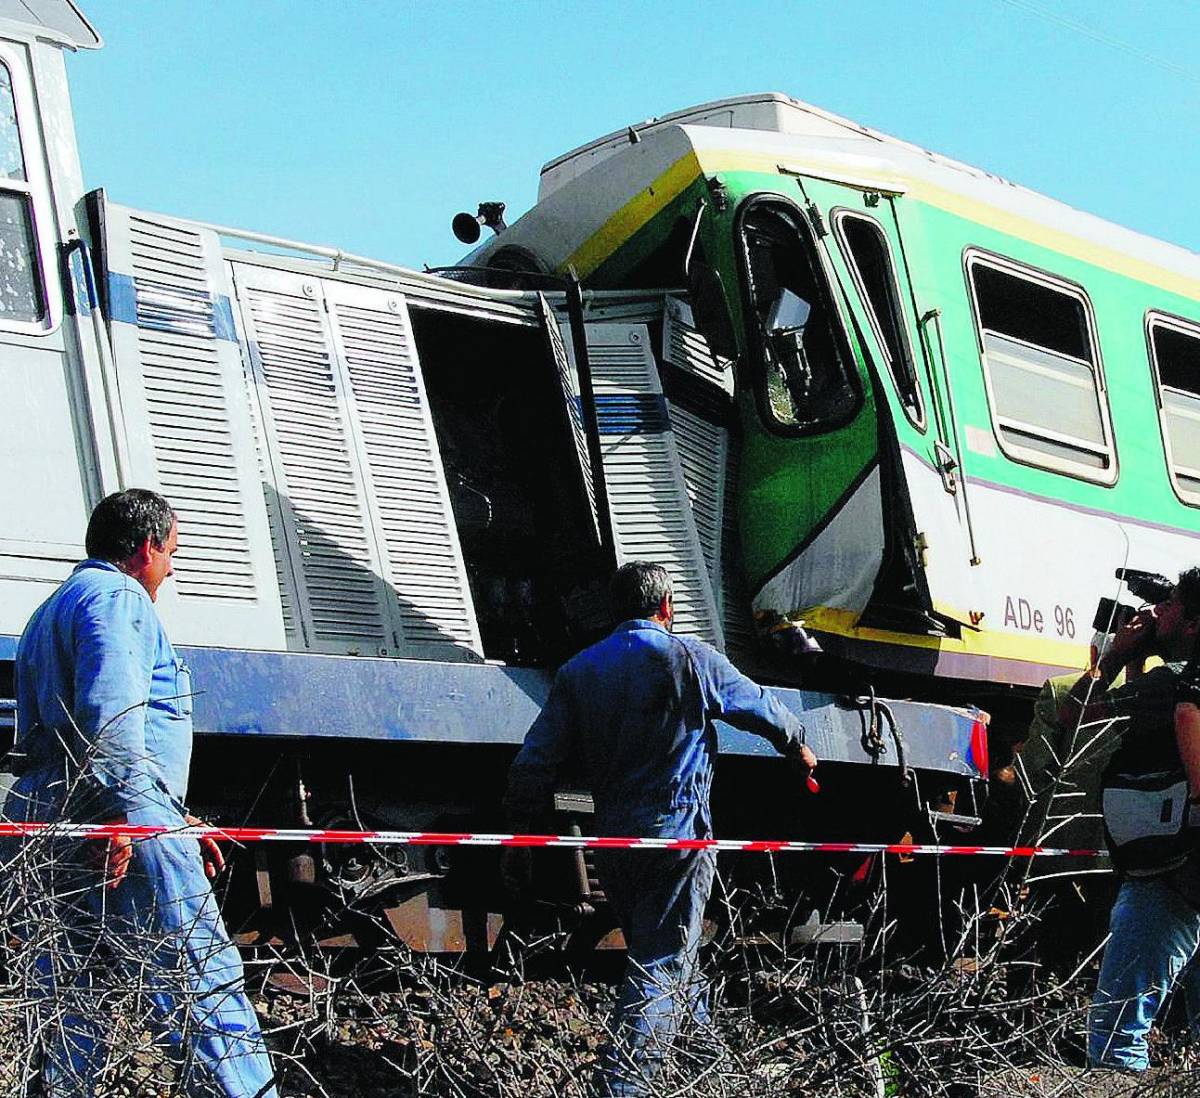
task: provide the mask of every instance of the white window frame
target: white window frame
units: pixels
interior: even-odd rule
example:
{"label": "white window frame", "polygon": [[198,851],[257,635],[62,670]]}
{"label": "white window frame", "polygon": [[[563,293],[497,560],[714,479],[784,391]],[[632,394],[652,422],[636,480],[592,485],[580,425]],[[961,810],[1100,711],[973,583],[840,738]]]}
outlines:
{"label": "white window frame", "polygon": [[[927,426],[925,401],[916,367],[916,360],[907,325],[909,321],[904,309],[902,293],[897,274],[897,267],[891,242],[882,224],[874,218],[844,207],[836,210],[833,216],[834,226],[844,262],[848,268],[871,325],[877,345],[882,354],[898,398],[907,418],[918,430],[925,431]],[[906,349],[912,366],[916,408],[910,407],[905,401],[897,381],[897,364],[893,362],[892,356],[853,251],[845,234],[845,221],[855,219],[866,223],[876,232],[882,243],[890,267],[892,288],[899,313],[897,317],[898,334]]]}
{"label": "white window frame", "polygon": [[[1156,310],[1148,310],[1145,320],[1147,354],[1155,387],[1155,395],[1168,474],[1173,489],[1180,500],[1190,506],[1200,506],[1200,488],[1189,489],[1181,483],[1175,458],[1168,429],[1166,404],[1163,396],[1164,392],[1182,392],[1163,383],[1153,336],[1155,327],[1163,328],[1194,339],[1200,344],[1200,323]],[[1200,481],[1200,470],[1184,469],[1190,480]],[[1186,394],[1195,397],[1193,393]]]}
{"label": "white window frame", "polygon": [[[1115,484],[1118,477],[1118,458],[1112,426],[1104,368],[1091,300],[1082,286],[1002,256],[976,248],[964,250],[964,269],[993,434],[1001,451],[1008,457],[1020,463],[1108,486]],[[1103,444],[1062,434],[1038,425],[1009,419],[998,414],[984,338],[987,333],[1083,366],[1091,372],[1101,421]],[[1001,332],[984,329],[973,273],[977,267],[988,267],[1075,299],[1082,306],[1088,341],[1092,356],[1091,361],[1060,353]],[[1004,434],[1005,427],[1054,444],[1066,445],[1097,455],[1107,463],[1101,468],[1014,442]]]}
{"label": "white window frame", "polygon": [[37,276],[45,310],[43,317],[35,321],[8,321],[0,315],[0,331],[39,336],[49,335],[56,331],[62,321],[63,309],[53,229],[53,211],[46,159],[41,142],[41,130],[30,74],[30,61],[28,50],[10,42],[0,42],[0,62],[8,71],[13,92],[20,145],[26,173],[26,180],[0,179],[0,191],[27,196],[32,226]]}

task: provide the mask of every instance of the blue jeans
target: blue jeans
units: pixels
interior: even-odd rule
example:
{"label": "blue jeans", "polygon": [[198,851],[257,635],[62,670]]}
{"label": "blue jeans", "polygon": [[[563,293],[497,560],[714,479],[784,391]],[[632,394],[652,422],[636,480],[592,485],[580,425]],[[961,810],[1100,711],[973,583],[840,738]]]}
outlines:
{"label": "blue jeans", "polygon": [[[127,1001],[134,990],[141,996],[165,1053],[179,1066],[182,1093],[210,1098],[277,1098],[272,1069],[253,1007],[245,994],[242,959],[228,938],[195,840],[164,838],[137,841],[126,878],[113,889],[103,888],[93,862],[101,844],[55,843],[57,856],[37,872],[19,920],[34,937],[36,956],[29,972],[30,991],[37,1006],[34,1039],[41,1046],[42,1082],[50,1098],[91,1098],[108,1052],[108,996]],[[36,776],[20,780],[5,809],[18,818],[45,806]],[[165,799],[129,812],[129,823],[181,827],[185,821]]]}
{"label": "blue jeans", "polygon": [[1110,926],[1111,936],[1105,950],[1099,980],[1088,1017],[1088,1057],[1090,1066],[1145,1071],[1149,1065],[1147,1036],[1169,992],[1181,983],[1194,1032],[1200,1017],[1200,963],[1193,963],[1200,949],[1200,910],[1170,885],[1169,877],[1129,878],[1123,882],[1112,911]]}
{"label": "blue jeans", "polygon": [[705,984],[698,965],[703,913],[713,885],[716,858],[713,851],[643,851],[603,851],[596,856],[597,873],[627,941],[626,969],[610,1023],[611,1043],[599,1066],[597,1089],[605,1096],[639,1096],[651,1093],[652,1081],[681,1027],[688,1022],[704,1024],[708,1019]]}

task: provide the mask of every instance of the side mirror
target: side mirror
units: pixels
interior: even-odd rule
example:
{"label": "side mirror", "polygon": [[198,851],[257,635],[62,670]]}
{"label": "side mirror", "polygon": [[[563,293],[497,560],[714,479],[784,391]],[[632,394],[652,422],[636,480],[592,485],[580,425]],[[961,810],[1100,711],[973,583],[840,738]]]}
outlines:
{"label": "side mirror", "polygon": [[728,359],[735,359],[737,355],[737,344],[722,278],[719,272],[707,264],[698,261],[691,264],[688,273],[690,303],[697,326],[708,341],[714,353]]}

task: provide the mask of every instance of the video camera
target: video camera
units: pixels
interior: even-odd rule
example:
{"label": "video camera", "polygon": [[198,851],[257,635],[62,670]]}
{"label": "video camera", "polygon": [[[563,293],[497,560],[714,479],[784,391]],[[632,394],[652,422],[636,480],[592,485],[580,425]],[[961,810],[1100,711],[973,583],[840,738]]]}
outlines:
{"label": "video camera", "polygon": [[[1130,593],[1144,605],[1155,605],[1167,599],[1175,587],[1175,583],[1163,575],[1130,568],[1118,568],[1115,572],[1116,578],[1124,581]],[[1120,631],[1136,614],[1139,608],[1110,598],[1101,598],[1093,622],[1093,628],[1097,633],[1111,635]]]}

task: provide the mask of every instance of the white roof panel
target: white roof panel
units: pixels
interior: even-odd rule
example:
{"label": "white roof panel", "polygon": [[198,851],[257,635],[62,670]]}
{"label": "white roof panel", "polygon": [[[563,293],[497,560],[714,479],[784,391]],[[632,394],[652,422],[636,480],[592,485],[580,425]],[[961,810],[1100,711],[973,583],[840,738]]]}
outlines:
{"label": "white roof panel", "polygon": [[74,48],[93,49],[98,48],[103,44],[100,36],[71,0],[0,0],[0,19],[27,26],[38,35]]}

